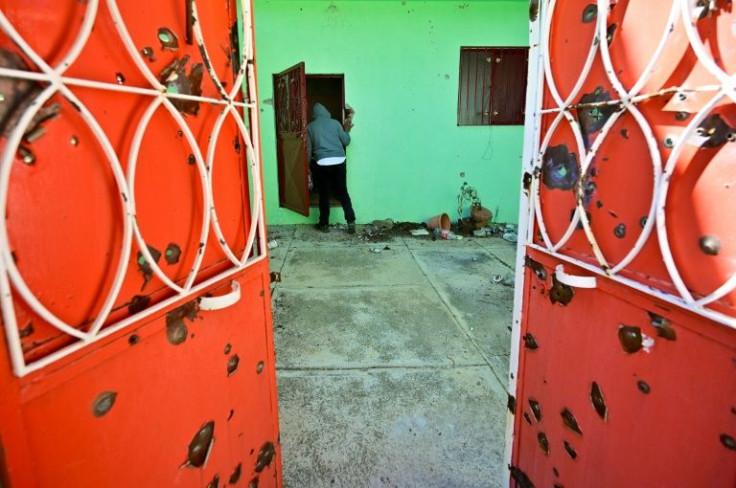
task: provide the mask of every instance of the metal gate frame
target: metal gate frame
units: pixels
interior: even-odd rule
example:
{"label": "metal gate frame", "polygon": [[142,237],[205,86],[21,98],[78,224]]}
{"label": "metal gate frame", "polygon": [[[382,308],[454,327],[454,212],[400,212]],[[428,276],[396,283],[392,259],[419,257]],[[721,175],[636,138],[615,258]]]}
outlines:
{"label": "metal gate frame", "polygon": [[[708,53],[695,25],[698,18],[709,13],[709,3],[692,0],[672,0],[666,26],[654,54],[632,89],[627,91],[617,76],[611,58],[608,43],[598,41],[607,38],[607,15],[615,3],[610,0],[597,0],[596,36],[592,39],[587,59],[576,84],[564,101],[557,90],[551,71],[549,51],[550,30],[557,0],[530,0],[530,56],[522,164],[522,191],[520,196],[519,235],[517,254],[508,393],[511,399],[517,391],[523,306],[525,252],[528,247],[590,272],[594,276],[611,280],[651,297],[671,304],[729,328],[736,329],[736,318],[705,307],[736,290],[736,273],[707,296],[697,298],[687,289],[672,253],[668,239],[665,206],[672,176],[679,157],[688,141],[697,134],[697,129],[715,105],[726,98],[736,104],[736,75],[731,76],[720,68]],[[635,245],[621,262],[611,267],[601,252],[583,206],[583,192],[580,184],[576,196],[576,211],[565,234],[559,242],[553,243],[545,230],[539,195],[542,159],[552,134],[560,123],[568,122],[575,136],[581,162],[580,174],[584,176],[595,154],[617,120],[628,111],[645,134],[654,170],[652,201],[646,223]],[[654,93],[639,93],[654,70],[678,21],[682,22],[690,44],[699,62],[718,80],[718,84],[686,88],[679,86],[667,88]],[[670,156],[663,162],[649,123],[637,108],[637,104],[655,97],[692,92],[713,93],[712,97],[690,120],[680,137],[674,140]],[[620,106],[624,108],[610,117],[588,150],[584,147],[580,129],[570,112],[580,106],[575,103],[599,49],[607,76],[616,93],[612,100],[597,105]],[[677,294],[668,293],[627,277],[621,274],[636,256],[655,231],[659,241],[661,256]],[[578,225],[582,226],[598,263],[594,265],[560,251]],[[509,472],[505,467],[511,464],[514,435],[514,413],[507,412],[506,437],[504,464],[505,479],[509,481]],[[546,114],[557,114],[544,140],[540,140],[542,129],[542,117]],[[558,107],[542,109],[545,85]],[[568,279],[573,286],[586,286],[575,281],[577,277],[567,277],[559,266],[557,276],[561,281]],[[533,242],[535,224],[539,226],[545,245]]]}
{"label": "metal gate frame", "polygon": [[[241,0],[239,13],[243,27],[240,67],[232,87],[228,93],[209,62],[204,62],[221,98],[214,98],[169,92],[151,71],[133,42],[115,0],[105,0],[113,19],[116,30],[129,55],[150,85],[150,89],[64,76],[81,53],[94,26],[101,0],[88,0],[82,24],[70,50],[56,66],[48,65],[20,35],[5,15],[0,10],[0,27],[42,72],[36,72],[0,67],[0,76],[18,80],[30,80],[48,84],[28,107],[11,133],[0,159],[0,213],[6,214],[12,166],[24,134],[35,115],[45,102],[58,92],[75,105],[95,136],[106,156],[117,185],[122,209],[123,233],[120,258],[113,283],[100,312],[88,330],[84,331],[65,323],[45,307],[25,282],[15,263],[10,246],[6,221],[0,222],[0,301],[6,337],[15,375],[21,377],[38,370],[189,297],[195,297],[210,286],[266,259],[262,181],[259,144],[260,128],[254,57],[254,36],[252,6],[249,0]],[[137,157],[147,126],[154,114],[162,105],[182,131],[195,159],[203,194],[203,220],[200,236],[200,251],[183,285],[178,285],[168,278],[153,258],[138,226],[133,188],[135,183]],[[245,143],[249,170],[252,178],[251,223],[244,252],[237,257],[224,239],[214,204],[212,172],[218,135],[227,116],[233,117]],[[116,92],[150,96],[152,100],[135,131],[126,174],[107,136],[92,114],[68,87],[83,87]],[[155,275],[176,294],[161,302],[103,328],[121,289],[130,258],[134,238],[141,252]],[[18,294],[38,315],[58,330],[78,340],[43,358],[27,363],[24,357],[13,302],[13,293]],[[222,108],[212,131],[207,153],[203,154],[192,131],[171,101],[186,100],[211,104]],[[210,231],[214,232],[221,248],[232,266],[219,274],[195,285],[205,251]],[[189,0],[193,37],[205,61],[209,58],[208,51],[197,15],[197,0]],[[237,109],[248,110],[249,128],[245,124]],[[241,90],[247,98],[246,103],[235,101]]]}

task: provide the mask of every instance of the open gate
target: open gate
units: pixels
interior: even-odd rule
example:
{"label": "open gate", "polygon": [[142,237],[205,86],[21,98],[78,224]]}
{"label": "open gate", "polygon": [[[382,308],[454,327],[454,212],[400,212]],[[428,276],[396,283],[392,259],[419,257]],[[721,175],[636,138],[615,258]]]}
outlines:
{"label": "open gate", "polygon": [[249,1],[1,0],[0,15],[0,207],[5,218],[0,224],[0,298],[5,339],[0,355],[0,473],[2,486],[281,486],[280,459],[268,265],[265,242],[252,14]]}
{"label": "open gate", "polygon": [[736,16],[732,1],[701,0],[531,0],[531,50],[525,149],[520,242],[510,378],[507,459],[511,486],[685,486],[736,487],[736,229],[730,217],[736,206]]}

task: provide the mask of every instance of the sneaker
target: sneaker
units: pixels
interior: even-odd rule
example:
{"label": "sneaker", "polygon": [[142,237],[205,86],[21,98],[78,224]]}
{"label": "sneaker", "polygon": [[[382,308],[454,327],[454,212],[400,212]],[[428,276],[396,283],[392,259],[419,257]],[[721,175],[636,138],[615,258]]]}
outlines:
{"label": "sneaker", "polygon": [[325,224],[319,223],[315,225],[315,229],[321,232],[325,233],[329,233],[330,230],[329,225],[330,224]]}
{"label": "sneaker", "polygon": [[350,234],[355,234],[356,232],[356,226],[354,222],[348,222],[347,227],[347,232]]}

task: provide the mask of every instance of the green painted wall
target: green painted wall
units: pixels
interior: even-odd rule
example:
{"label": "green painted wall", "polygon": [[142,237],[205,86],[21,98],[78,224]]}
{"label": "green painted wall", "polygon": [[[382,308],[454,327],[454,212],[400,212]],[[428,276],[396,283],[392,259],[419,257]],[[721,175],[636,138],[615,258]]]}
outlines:
{"label": "green painted wall", "polygon": [[[353,140],[348,149],[348,185],[359,224],[389,217],[399,221],[422,221],[444,211],[457,220],[456,195],[464,179],[477,188],[485,206],[497,213],[496,222],[517,222],[523,130],[522,126],[457,127],[457,107],[460,46],[528,46],[528,7],[526,1],[394,1],[348,0],[340,1],[300,0],[254,0],[263,165],[267,219],[270,224],[315,223],[318,211],[313,208],[309,219],[279,207],[278,198],[272,75],[304,60],[308,74],[345,73],[346,101],[356,110],[355,125],[351,133]],[[331,222],[343,222],[342,209],[336,208],[331,215]]]}

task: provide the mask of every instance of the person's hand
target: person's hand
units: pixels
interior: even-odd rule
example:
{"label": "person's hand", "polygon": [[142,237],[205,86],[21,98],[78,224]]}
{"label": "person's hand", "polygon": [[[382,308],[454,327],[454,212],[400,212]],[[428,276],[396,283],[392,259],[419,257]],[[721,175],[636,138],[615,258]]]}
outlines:
{"label": "person's hand", "polygon": [[350,132],[354,125],[352,122],[352,120],[348,118],[348,119],[345,120],[343,124],[344,129],[346,132]]}

